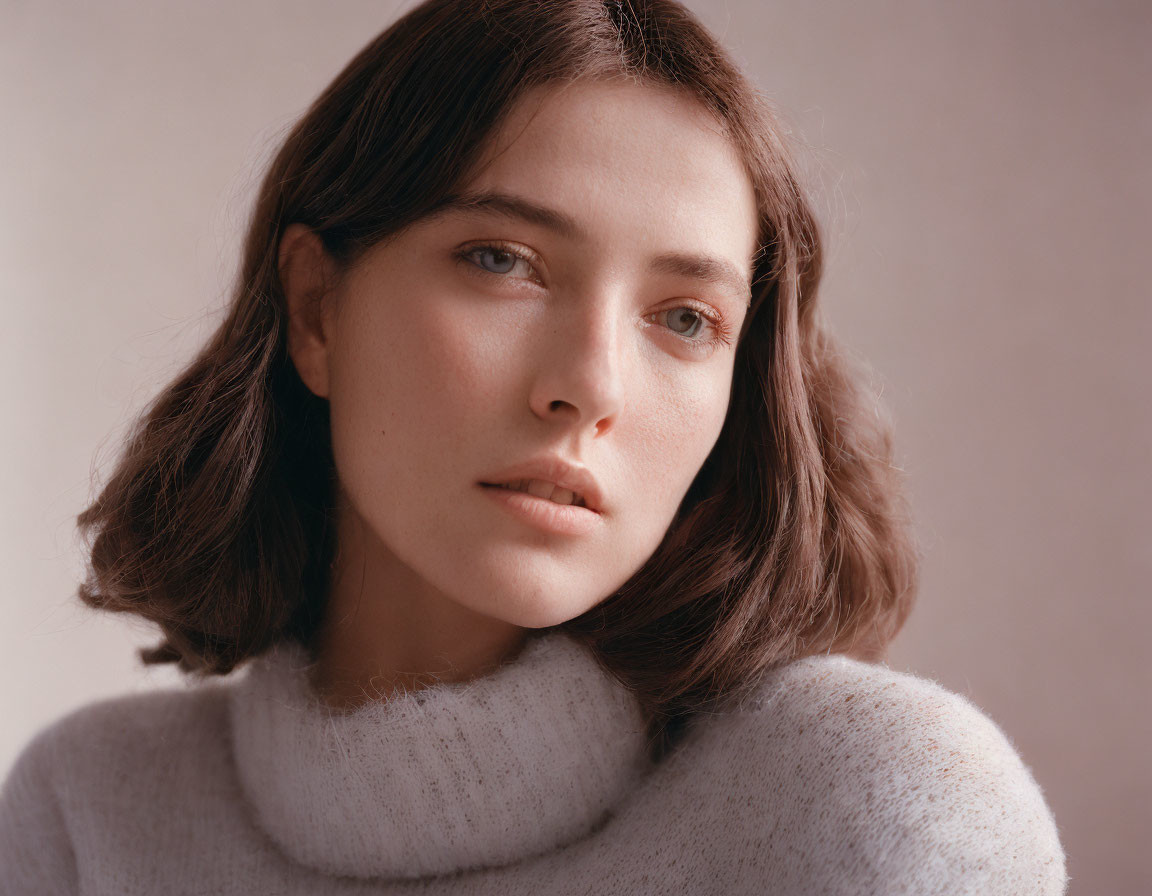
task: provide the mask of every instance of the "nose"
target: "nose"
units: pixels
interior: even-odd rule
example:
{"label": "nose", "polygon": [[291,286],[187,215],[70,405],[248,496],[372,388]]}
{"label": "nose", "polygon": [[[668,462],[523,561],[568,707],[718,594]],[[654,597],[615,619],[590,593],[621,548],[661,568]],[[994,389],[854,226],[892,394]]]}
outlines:
{"label": "nose", "polygon": [[547,330],[537,342],[538,357],[529,402],[532,410],[538,418],[548,422],[562,423],[594,438],[604,435],[612,429],[623,407],[628,338],[621,332],[623,320],[616,302],[605,300],[597,302],[565,302],[567,309],[550,316]]}

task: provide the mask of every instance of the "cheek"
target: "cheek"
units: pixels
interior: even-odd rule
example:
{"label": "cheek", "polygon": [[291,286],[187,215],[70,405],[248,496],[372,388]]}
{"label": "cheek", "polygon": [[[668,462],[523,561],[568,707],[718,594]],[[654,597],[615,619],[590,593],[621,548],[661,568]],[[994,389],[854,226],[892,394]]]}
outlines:
{"label": "cheek", "polygon": [[731,376],[726,372],[690,370],[683,377],[662,381],[651,388],[652,399],[637,432],[638,443],[645,447],[636,453],[641,467],[637,472],[637,481],[646,483],[646,489],[655,500],[651,509],[661,514],[665,522],[670,521],[692,482],[717,441],[725,419],[729,401]]}
{"label": "cheek", "polygon": [[[387,485],[384,470],[400,468],[416,471],[437,466],[449,469],[461,443],[503,406],[516,383],[510,360],[518,356],[510,339],[516,328],[500,328],[481,313],[473,313],[443,295],[425,292],[422,301],[395,301],[384,295],[348,308],[338,326],[336,344],[330,362],[331,389],[330,398],[333,449],[344,488],[359,491],[365,486],[391,493],[416,480],[409,476]],[[395,291],[404,296],[403,283]]]}
{"label": "cheek", "polygon": [[[351,401],[361,400],[363,409],[407,406],[430,407],[452,399],[495,365],[488,363],[488,356],[497,357],[500,352],[489,347],[490,340],[477,337],[476,324],[435,299],[405,301],[383,297],[377,303],[362,302],[358,309],[341,321],[337,346],[332,360],[333,391]],[[404,284],[399,284],[398,292],[404,292]]]}

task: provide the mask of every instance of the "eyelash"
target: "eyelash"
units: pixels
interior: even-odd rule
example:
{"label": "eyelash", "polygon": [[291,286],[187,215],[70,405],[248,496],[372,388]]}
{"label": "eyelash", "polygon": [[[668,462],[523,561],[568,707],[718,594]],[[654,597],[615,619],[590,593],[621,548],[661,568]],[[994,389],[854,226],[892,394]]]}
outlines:
{"label": "eyelash", "polygon": [[473,260],[473,256],[488,251],[492,251],[510,255],[526,264],[533,270],[533,283],[542,284],[533,264],[534,257],[515,245],[498,241],[468,245],[459,250],[456,254],[457,259],[469,265],[478,273],[483,276],[495,277],[502,279],[508,277],[508,273],[499,273],[486,270]]}
{"label": "eyelash", "polygon": [[714,334],[711,338],[702,340],[688,338],[670,329],[670,331],[691,346],[710,349],[718,347],[731,345],[731,332],[724,319],[714,313],[695,303],[688,303],[652,313],[649,317],[661,315],[680,310],[689,310],[696,314],[705,321],[712,330]]}
{"label": "eyelash", "polygon": [[[709,325],[714,333],[712,338],[703,340],[687,338],[669,328],[671,333],[696,350],[712,349],[719,346],[730,346],[732,341],[732,333],[724,318],[704,306],[694,302],[686,302],[685,304],[655,312],[647,317],[652,317],[680,310],[689,310],[695,313]],[[485,251],[493,251],[510,255],[532,268],[534,277],[532,282],[541,283],[533,265],[531,256],[515,245],[499,241],[468,245],[454,253],[457,260],[469,266],[473,272],[481,276],[500,278],[507,278],[510,273],[498,273],[484,269],[473,259],[476,255]]]}

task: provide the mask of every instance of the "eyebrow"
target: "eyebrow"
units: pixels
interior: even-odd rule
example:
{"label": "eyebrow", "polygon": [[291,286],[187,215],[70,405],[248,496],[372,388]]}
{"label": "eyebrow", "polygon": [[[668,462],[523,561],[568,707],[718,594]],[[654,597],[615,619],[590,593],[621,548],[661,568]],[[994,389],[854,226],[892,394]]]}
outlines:
{"label": "eyebrow", "polygon": [[[562,212],[510,194],[490,192],[456,194],[449,197],[436,208],[433,214],[440,214],[452,211],[481,211],[534,224],[568,239],[587,239],[587,233],[574,218]],[[681,252],[661,253],[650,261],[650,268],[653,272],[686,277],[723,287],[751,304],[751,283],[729,260],[706,255]]]}
{"label": "eyebrow", "polygon": [[747,307],[751,302],[751,286],[748,278],[740,274],[734,265],[726,260],[709,256],[686,253],[671,252],[656,256],[649,265],[653,271],[695,279],[728,289],[737,296],[744,299]]}
{"label": "eyebrow", "polygon": [[435,210],[439,213],[455,210],[466,211],[480,211],[494,213],[504,217],[527,221],[569,239],[584,239],[587,235],[575,219],[564,213],[509,194],[484,192],[480,193],[468,193],[451,196]]}

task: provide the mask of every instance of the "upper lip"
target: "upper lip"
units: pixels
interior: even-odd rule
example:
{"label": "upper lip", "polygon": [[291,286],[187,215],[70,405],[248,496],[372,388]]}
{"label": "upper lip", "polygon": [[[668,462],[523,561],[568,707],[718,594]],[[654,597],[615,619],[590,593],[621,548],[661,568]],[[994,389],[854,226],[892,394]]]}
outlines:
{"label": "upper lip", "polygon": [[513,466],[482,480],[481,485],[506,485],[523,479],[537,479],[550,482],[561,488],[572,491],[584,500],[587,509],[600,513],[603,505],[602,492],[595,478],[587,468],[569,462],[558,456],[542,456]]}

